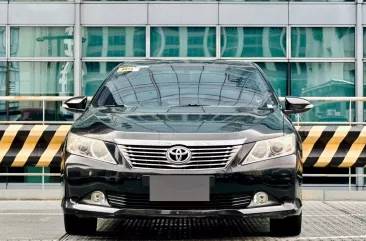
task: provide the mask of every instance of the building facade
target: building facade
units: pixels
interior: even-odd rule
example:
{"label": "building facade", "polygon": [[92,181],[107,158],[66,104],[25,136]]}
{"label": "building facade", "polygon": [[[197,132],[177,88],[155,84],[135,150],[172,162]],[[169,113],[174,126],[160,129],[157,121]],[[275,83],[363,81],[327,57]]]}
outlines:
{"label": "building facade", "polygon": [[[106,76],[116,65],[125,60],[140,59],[220,59],[239,60],[256,62],[266,73],[279,96],[296,96],[339,97],[364,96],[364,58],[366,54],[364,50],[366,18],[366,5],[361,1],[324,0],[284,1],[199,0],[191,1],[48,1],[19,0],[12,1],[0,0],[0,96],[60,96],[93,95]],[[332,122],[365,121],[363,103],[351,104],[347,102],[315,102],[313,110],[300,116],[301,121]],[[0,121],[19,120],[42,121],[42,107],[40,102],[0,102]],[[47,102],[45,121],[66,121],[73,120],[73,115],[62,109],[60,102]],[[17,172],[25,170],[13,170]]]}

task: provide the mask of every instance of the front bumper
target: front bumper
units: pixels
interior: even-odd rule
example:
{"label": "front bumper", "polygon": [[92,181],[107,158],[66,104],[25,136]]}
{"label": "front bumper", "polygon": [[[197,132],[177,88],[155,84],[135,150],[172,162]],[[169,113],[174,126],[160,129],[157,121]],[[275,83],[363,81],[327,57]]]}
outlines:
{"label": "front bumper", "polygon": [[[62,204],[64,213],[85,217],[118,217],[135,216],[180,217],[235,216],[256,216],[281,218],[299,214],[301,210],[301,190],[302,176],[301,163],[296,154],[242,166],[238,165],[224,170],[210,170],[202,172],[188,173],[192,175],[210,175],[213,180],[210,190],[210,195],[222,197],[234,194],[239,195],[243,194],[253,197],[256,192],[266,192],[270,197],[271,202],[263,206],[253,205],[253,199],[249,205],[229,208],[221,206],[211,205],[210,207],[198,208],[181,204],[183,208],[169,204],[161,203],[157,206],[150,205],[148,199],[144,199],[146,203],[131,206],[127,205],[122,207],[113,205],[107,206],[99,206],[83,203],[83,199],[96,190],[111,194],[149,195],[149,185],[143,178],[150,175],[172,175],[169,171],[162,171],[129,169],[122,166],[99,162],[91,159],[70,155],[65,162],[65,168],[63,173],[64,197]],[[188,174],[182,171],[181,174]]]}
{"label": "front bumper", "polygon": [[63,213],[76,215],[80,217],[112,218],[125,217],[162,217],[166,218],[179,217],[214,217],[218,216],[249,217],[260,217],[281,218],[294,215],[301,213],[301,208],[295,203],[286,203],[274,206],[270,206],[233,210],[163,210],[141,209],[121,209],[109,207],[82,204],[74,202],[70,199],[64,199],[62,205],[65,212]]}

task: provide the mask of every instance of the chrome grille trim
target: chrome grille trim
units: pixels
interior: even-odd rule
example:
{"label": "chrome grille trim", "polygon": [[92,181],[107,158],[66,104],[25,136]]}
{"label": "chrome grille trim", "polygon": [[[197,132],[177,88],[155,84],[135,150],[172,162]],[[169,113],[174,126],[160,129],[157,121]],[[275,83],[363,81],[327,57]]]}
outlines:
{"label": "chrome grille trim", "polygon": [[[173,145],[161,146],[159,145],[155,146],[147,145],[144,143],[139,142],[139,145],[132,144],[118,145],[118,147],[125,159],[130,165],[133,168],[152,169],[183,170],[221,169],[226,168],[237,154],[243,143],[243,139],[241,144],[229,145],[223,140],[220,145],[210,145],[199,146],[195,145],[191,149],[189,145],[186,147],[192,151],[192,157],[189,162],[182,164],[174,164],[167,160],[166,153]],[[211,142],[204,142],[207,144]],[[181,146],[181,143],[177,144]],[[223,142],[226,144],[222,145]],[[215,140],[214,144],[216,144]]]}
{"label": "chrome grille trim", "polygon": [[[241,145],[245,143],[246,138],[242,139],[228,140],[208,140],[210,141],[200,140],[181,141],[177,140],[148,140],[126,139],[116,139],[118,138],[114,139],[114,140],[116,144],[124,145],[141,146],[155,150],[154,146],[155,147],[158,146],[159,147],[163,146],[164,147],[168,146],[181,145],[189,147],[192,147],[193,151],[197,146],[201,147],[205,147],[218,146],[216,147],[225,146],[223,147],[230,146]],[[222,143],[226,143],[223,146]]]}

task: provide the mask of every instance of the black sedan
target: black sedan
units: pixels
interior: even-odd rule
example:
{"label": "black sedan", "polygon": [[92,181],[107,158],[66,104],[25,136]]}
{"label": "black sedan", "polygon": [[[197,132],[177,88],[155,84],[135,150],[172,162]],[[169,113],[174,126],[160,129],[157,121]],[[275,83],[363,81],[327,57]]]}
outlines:
{"label": "black sedan", "polygon": [[251,63],[218,61],[135,61],[124,63],[116,67],[103,83],[89,104],[86,97],[74,97],[64,103],[66,110],[83,113],[73,125],[64,146],[62,168],[64,197],[62,203],[66,231],[70,234],[88,234],[96,231],[97,218],[112,218],[138,216],[173,217],[220,217],[233,216],[240,217],[253,216],[270,217],[270,230],[276,235],[298,235],[301,231],[301,187],[302,181],[301,140],[287,115],[304,112],[313,107],[307,100],[287,97],[284,109],[263,72],[257,65]]}

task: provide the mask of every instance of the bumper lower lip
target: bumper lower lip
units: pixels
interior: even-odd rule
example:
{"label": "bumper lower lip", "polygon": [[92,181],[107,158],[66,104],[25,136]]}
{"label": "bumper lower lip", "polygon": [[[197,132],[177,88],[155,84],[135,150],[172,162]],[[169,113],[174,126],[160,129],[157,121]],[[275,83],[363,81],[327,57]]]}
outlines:
{"label": "bumper lower lip", "polygon": [[121,209],[109,207],[76,203],[67,198],[63,204],[64,214],[71,214],[88,217],[111,218],[126,217],[130,216],[151,217],[198,217],[221,216],[251,217],[265,217],[280,218],[298,214],[301,212],[301,208],[296,206],[294,203],[285,203],[280,205],[233,210],[170,210],[136,209]]}

